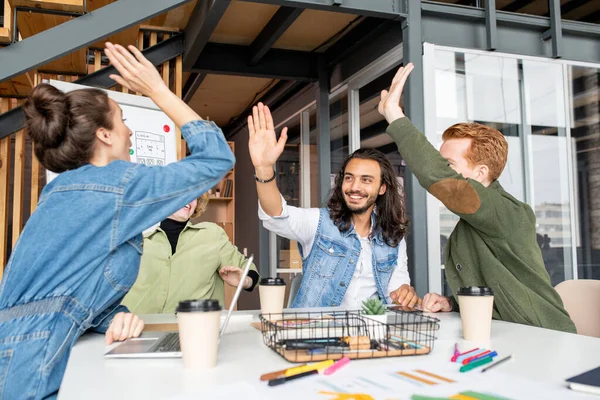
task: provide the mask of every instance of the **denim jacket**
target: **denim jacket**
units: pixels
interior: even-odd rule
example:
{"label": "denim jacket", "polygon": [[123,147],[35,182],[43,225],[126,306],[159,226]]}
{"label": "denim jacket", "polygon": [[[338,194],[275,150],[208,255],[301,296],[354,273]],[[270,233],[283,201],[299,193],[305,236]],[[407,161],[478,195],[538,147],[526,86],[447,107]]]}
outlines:
{"label": "denim jacket", "polygon": [[163,167],[153,167],[117,160],[102,168],[89,164],[61,174],[44,188],[37,208],[28,221],[13,251],[0,285],[0,399],[35,399],[55,396],[63,376],[71,348],[80,335],[89,330],[105,332],[116,312],[128,310],[119,304],[136,279],[142,252],[142,232],[187,204],[220,181],[234,164],[234,157],[220,130],[214,123],[194,121],[182,126],[182,133],[192,154],[183,160]]}
{"label": "denim jacket", "polygon": [[[343,299],[354,273],[361,249],[361,245],[353,227],[345,232],[341,232],[330,217],[328,208],[321,208],[319,222],[312,248],[307,257],[303,259],[303,276],[299,290],[292,304],[292,308],[323,307],[332,307],[339,306]],[[373,235],[371,241],[373,245],[373,272],[379,297],[386,303],[390,301],[387,288],[398,259],[398,247],[391,247],[384,242],[381,232]],[[300,247],[300,252],[304,255],[304,250]]]}

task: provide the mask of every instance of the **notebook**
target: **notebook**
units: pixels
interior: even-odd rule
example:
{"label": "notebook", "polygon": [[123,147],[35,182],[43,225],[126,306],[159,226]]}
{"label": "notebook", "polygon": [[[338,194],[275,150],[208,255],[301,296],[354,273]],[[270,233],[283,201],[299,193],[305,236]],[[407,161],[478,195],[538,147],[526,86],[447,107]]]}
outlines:
{"label": "notebook", "polygon": [[577,391],[593,394],[600,395],[600,367],[596,368],[578,375],[568,379],[567,380],[570,389]]}

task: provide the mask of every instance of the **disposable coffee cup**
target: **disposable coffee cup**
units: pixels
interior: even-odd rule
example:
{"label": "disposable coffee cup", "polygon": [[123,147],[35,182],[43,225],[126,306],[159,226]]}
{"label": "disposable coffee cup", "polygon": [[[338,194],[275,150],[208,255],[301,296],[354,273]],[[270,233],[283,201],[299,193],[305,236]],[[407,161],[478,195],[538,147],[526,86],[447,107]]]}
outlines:
{"label": "disposable coffee cup", "polygon": [[260,280],[259,287],[259,292],[261,308],[261,312],[264,318],[269,319],[281,319],[284,305],[285,292],[286,284],[284,280],[280,278],[264,278]]}
{"label": "disposable coffee cup", "polygon": [[179,302],[178,306],[176,310],[180,341],[184,368],[189,369],[205,369],[215,367],[217,359],[221,310],[218,300],[210,299],[202,299],[198,300],[188,300]]}
{"label": "disposable coffee cup", "polygon": [[490,338],[493,307],[493,292],[490,287],[474,286],[460,288],[457,293],[458,300],[462,325],[463,339],[473,341],[488,341]]}

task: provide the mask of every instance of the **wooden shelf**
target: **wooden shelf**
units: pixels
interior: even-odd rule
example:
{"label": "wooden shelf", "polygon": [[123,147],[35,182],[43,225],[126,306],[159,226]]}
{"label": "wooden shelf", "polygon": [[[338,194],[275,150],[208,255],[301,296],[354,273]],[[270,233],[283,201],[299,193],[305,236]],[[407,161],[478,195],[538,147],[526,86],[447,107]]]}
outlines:
{"label": "wooden shelf", "polygon": [[[231,243],[235,245],[235,197],[236,191],[234,190],[235,186],[235,169],[231,169],[224,177],[213,189],[219,188],[222,195],[226,181],[231,179],[231,196],[225,197],[209,197],[209,201],[206,210],[199,218],[200,220],[214,223],[223,229],[227,235]],[[225,285],[225,306],[228,307],[233,297],[236,288]],[[227,142],[231,149],[235,153],[235,146],[234,142]]]}
{"label": "wooden shelf", "polygon": [[230,201],[235,199],[232,197],[209,197],[209,201]]}

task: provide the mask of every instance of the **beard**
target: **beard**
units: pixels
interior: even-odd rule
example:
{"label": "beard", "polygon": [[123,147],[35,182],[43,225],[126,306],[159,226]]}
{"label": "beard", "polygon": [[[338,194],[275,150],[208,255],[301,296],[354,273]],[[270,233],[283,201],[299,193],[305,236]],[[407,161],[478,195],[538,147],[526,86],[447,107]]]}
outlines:
{"label": "beard", "polygon": [[[356,206],[348,203],[344,197],[344,200],[346,205],[352,214],[362,214],[368,211],[375,203],[377,199],[378,195],[371,195],[366,198],[366,203],[361,206]],[[362,193],[347,192],[345,196],[358,195],[365,195]]]}

